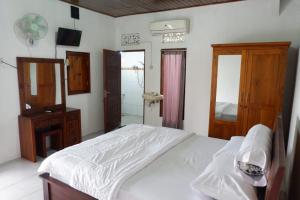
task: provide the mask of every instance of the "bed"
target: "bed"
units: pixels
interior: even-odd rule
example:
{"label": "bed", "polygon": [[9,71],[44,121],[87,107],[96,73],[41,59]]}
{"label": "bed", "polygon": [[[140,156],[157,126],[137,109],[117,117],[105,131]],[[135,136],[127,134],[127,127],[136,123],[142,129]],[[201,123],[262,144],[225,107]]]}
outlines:
{"label": "bed", "polygon": [[[109,177],[119,183],[112,186],[118,188],[117,192],[108,197],[118,200],[143,200],[164,199],[211,200],[211,198],[194,192],[189,186],[190,181],[200,173],[212,159],[212,155],[225,145],[228,141],[200,136],[184,132],[173,132],[173,130],[164,128],[155,129],[154,133],[155,138],[160,138],[158,142],[149,135],[149,130],[154,130],[150,127],[146,126],[147,131],[144,131],[146,137],[145,141],[149,141],[151,151],[155,152],[160,148],[160,144],[154,147],[150,142],[159,143],[166,143],[169,148],[162,148],[159,154],[155,154],[151,159],[147,159],[142,167],[135,167],[133,171],[121,179],[116,175]],[[102,144],[103,140],[109,143],[109,136],[100,136],[101,139],[97,138],[88,142],[71,147],[56,154],[48,160],[41,171],[46,173],[41,174],[41,178],[43,179],[44,199],[59,200],[78,200],[82,199],[87,200],[100,199],[93,187],[99,188],[96,181],[95,172],[88,175],[88,179],[83,178],[88,173],[81,173],[82,170],[93,171],[93,167],[88,170],[79,167],[79,171],[74,170],[76,166],[72,159],[64,159],[64,155],[70,156],[70,152],[75,152],[79,149],[88,149],[95,144]],[[275,135],[273,143],[273,154],[271,170],[268,179],[268,186],[259,193],[259,199],[278,199],[280,189],[284,174],[285,156],[282,123],[281,117],[279,117],[275,128]],[[145,126],[130,126],[111,134],[122,135],[125,131],[144,130]],[[119,174],[121,170],[126,171],[129,165],[125,168],[119,169],[117,164],[107,171],[116,170],[112,174]],[[170,138],[164,133],[178,134],[178,137],[174,139]],[[83,157],[93,155],[93,150],[89,150]],[[73,172],[76,178],[72,181],[69,180]],[[145,150],[144,148],[141,154],[140,150],[137,154],[142,157]],[[56,157],[63,157],[59,162]],[[163,136],[159,135],[155,132],[161,132]],[[107,173],[102,167],[101,172]],[[83,188],[79,186],[86,184]],[[107,146],[114,146],[112,143]],[[98,176],[103,177],[99,172]],[[114,138],[118,141],[118,136]],[[105,181],[108,176],[104,176]],[[131,163],[132,158],[128,159]],[[121,147],[118,152],[114,151],[117,155]],[[102,156],[100,160],[105,158]],[[150,150],[146,148],[146,151]]]}

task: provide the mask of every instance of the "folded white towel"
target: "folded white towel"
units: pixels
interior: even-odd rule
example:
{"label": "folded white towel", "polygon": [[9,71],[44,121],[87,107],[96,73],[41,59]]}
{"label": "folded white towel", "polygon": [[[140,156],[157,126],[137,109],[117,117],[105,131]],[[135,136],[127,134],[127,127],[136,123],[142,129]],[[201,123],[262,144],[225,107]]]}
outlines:
{"label": "folded white towel", "polygon": [[235,158],[236,162],[240,162],[252,165],[259,167],[265,172],[269,167],[271,159],[272,137],[272,130],[269,128],[261,124],[260,124],[253,126],[248,132],[242,144],[238,153]]}
{"label": "folded white towel", "polygon": [[215,158],[222,154],[223,153],[230,151],[231,152],[235,154],[239,151],[241,145],[244,140],[245,137],[241,136],[232,136],[231,138],[224,147],[223,147],[213,155],[213,158]]}

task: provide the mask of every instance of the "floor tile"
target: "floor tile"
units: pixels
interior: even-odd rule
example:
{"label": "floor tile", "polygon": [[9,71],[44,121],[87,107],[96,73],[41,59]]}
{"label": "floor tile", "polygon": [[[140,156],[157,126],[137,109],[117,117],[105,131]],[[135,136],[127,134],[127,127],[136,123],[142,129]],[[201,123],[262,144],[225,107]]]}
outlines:
{"label": "floor tile", "polygon": [[[0,200],[43,200],[43,194],[42,181],[39,177],[37,171],[40,165],[43,160],[42,158],[38,158],[38,162],[34,163],[20,158],[6,163],[1,165],[0,166]],[[96,137],[102,134],[102,132],[94,133],[83,137],[83,141]],[[51,151],[50,154],[54,152]]]}

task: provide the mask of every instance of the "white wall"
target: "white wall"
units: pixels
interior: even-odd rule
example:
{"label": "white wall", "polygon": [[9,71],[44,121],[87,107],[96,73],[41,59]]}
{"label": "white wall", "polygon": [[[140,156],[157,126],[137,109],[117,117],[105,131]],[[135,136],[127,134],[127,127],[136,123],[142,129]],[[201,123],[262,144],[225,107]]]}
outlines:
{"label": "white wall", "polygon": [[[211,75],[212,53],[211,44],[218,43],[249,42],[282,41],[292,41],[292,46],[298,48],[300,42],[299,3],[295,1],[285,6],[280,16],[274,12],[274,0],[251,0],[245,1],[178,10],[118,18],[116,20],[116,49],[146,49],[146,66],[145,70],[146,78],[146,92],[153,91],[160,92],[160,50],[163,48],[187,48],[187,60],[185,120],[184,126],[186,130],[195,132],[202,135],[208,135]],[[160,37],[153,37],[149,31],[149,24],[154,21],[173,19],[178,19],[181,18],[187,18],[191,20],[191,31],[186,38],[186,42],[175,44],[163,44]],[[122,33],[140,33],[143,43],[137,46],[125,48],[120,46],[120,38]],[[148,124],[161,125],[161,119],[159,116],[159,105],[150,108],[146,106],[145,113],[145,122]],[[153,69],[149,66],[153,63]],[[151,42],[152,44],[152,53],[151,50]]]}
{"label": "white wall", "polygon": [[[70,17],[70,5],[56,0],[0,0],[0,58],[4,58],[6,62],[16,65],[16,56],[54,58],[55,32],[59,26],[73,28],[73,21]],[[67,96],[67,106],[80,108],[82,112],[82,122],[83,134],[99,131],[103,129],[103,125],[102,64],[102,48],[110,49],[114,47],[114,38],[111,36],[114,31],[114,18],[95,13],[84,9],[80,9],[80,15],[81,19],[76,23],[76,27],[83,31],[82,40],[81,44],[79,48],[68,48],[68,50],[91,52],[91,93],[82,95]],[[1,65],[0,68],[0,137],[0,163],[16,158],[20,156],[18,123],[17,118],[19,114],[19,102],[17,73],[15,69]],[[45,17],[49,25],[49,32],[46,38],[42,40],[35,48],[28,49],[23,44],[19,42],[14,33],[14,22],[27,13],[37,13]],[[58,47],[58,58],[65,58],[65,47]]]}
{"label": "white wall", "polygon": [[229,103],[238,104],[239,96],[240,76],[241,66],[242,56],[240,55],[219,55],[218,58],[218,63],[217,84],[217,88],[216,101],[219,102],[225,102]]}

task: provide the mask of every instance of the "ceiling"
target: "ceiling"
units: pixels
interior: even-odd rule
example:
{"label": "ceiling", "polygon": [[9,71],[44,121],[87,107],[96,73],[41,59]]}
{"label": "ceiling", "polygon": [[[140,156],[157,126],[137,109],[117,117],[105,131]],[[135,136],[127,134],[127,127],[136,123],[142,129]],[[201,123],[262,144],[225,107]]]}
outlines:
{"label": "ceiling", "polygon": [[162,11],[178,9],[185,8],[215,4],[232,2],[241,0],[60,0],[62,1],[76,5],[85,8],[107,15],[114,17],[118,17],[138,14],[155,12]]}

